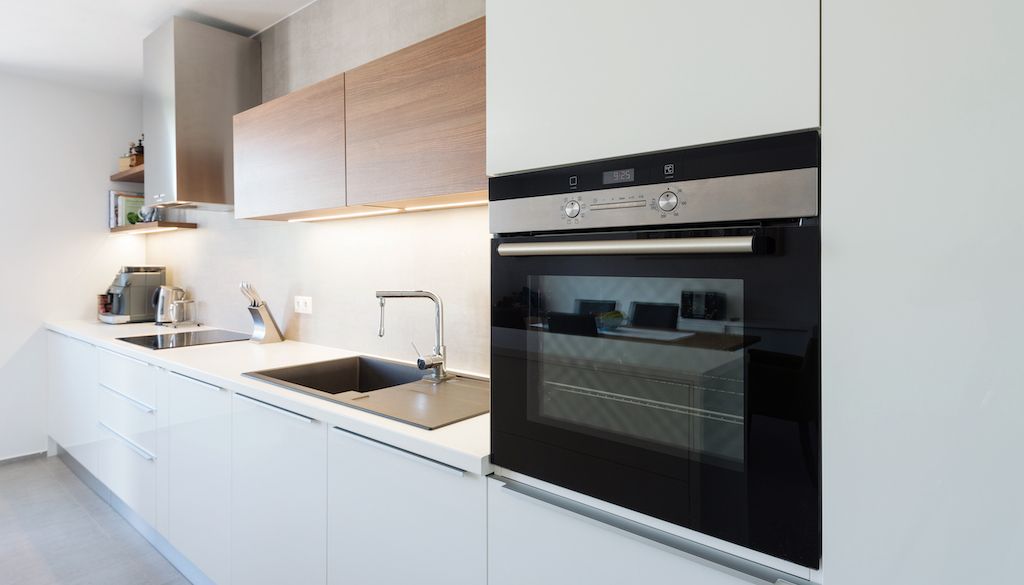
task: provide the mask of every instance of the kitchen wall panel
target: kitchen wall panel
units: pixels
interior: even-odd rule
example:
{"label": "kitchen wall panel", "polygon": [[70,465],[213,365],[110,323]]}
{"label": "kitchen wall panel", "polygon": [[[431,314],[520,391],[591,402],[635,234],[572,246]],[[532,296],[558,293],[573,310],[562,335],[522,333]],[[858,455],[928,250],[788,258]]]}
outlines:
{"label": "kitchen wall panel", "polygon": [[144,262],[145,238],[110,236],[107,224],[107,191],[112,188],[139,189],[138,185],[109,183],[108,176],[116,170],[117,158],[141,130],[141,97],[133,93],[109,93],[0,73],[0,198],[5,206],[0,217],[0,321],[3,325],[0,354],[0,460],[45,450],[46,344],[41,325],[45,319],[95,318],[96,294],[104,292],[120,266]]}
{"label": "kitchen wall panel", "polygon": [[388,54],[484,15],[484,0],[319,0],[257,36],[262,43],[263,77],[263,100],[268,101]]}
{"label": "kitchen wall panel", "polygon": [[[486,208],[478,207],[314,223],[275,223],[232,219],[231,214],[194,210],[185,212],[188,221],[198,222],[200,229],[169,233],[149,238],[148,261],[169,266],[169,277],[174,284],[186,287],[198,301],[200,318],[204,323],[239,330],[251,330],[251,320],[237,286],[240,280],[250,280],[266,298],[286,337],[400,359],[416,359],[410,341],[426,353],[433,345],[433,305],[426,300],[392,300],[387,303],[387,336],[377,338],[378,304],[373,292],[380,289],[427,289],[439,294],[445,302],[449,366],[454,369],[485,374],[489,372],[489,238]],[[296,295],[314,296],[313,315],[293,314],[292,297]]]}

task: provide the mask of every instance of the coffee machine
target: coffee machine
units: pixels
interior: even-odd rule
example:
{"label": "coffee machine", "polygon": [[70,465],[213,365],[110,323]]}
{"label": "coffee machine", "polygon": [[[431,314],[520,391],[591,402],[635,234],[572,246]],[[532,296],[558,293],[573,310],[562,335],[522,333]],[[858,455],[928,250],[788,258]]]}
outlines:
{"label": "coffee machine", "polygon": [[162,266],[124,266],[117,274],[107,291],[108,309],[99,313],[99,319],[104,322],[116,324],[121,323],[154,321],[156,314],[154,299],[155,294],[166,281],[166,268]]}

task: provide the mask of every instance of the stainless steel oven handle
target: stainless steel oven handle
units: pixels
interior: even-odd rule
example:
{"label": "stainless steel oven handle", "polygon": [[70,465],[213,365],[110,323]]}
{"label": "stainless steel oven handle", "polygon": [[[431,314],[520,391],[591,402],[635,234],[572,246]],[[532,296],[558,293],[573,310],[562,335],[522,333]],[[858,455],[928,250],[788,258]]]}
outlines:
{"label": "stainless steel oven handle", "polygon": [[755,236],[724,236],[718,237],[665,238],[637,240],[606,240],[550,242],[503,243],[498,245],[498,254],[505,257],[526,256],[621,255],[650,254],[666,255],[675,254],[715,254],[754,253]]}
{"label": "stainless steel oven handle", "polygon": [[814,585],[811,581],[703,544],[658,529],[598,508],[516,481],[505,478],[495,478],[504,484],[502,488],[518,495],[547,504],[642,538],[646,539],[677,550],[729,571],[733,571],[771,584]]}

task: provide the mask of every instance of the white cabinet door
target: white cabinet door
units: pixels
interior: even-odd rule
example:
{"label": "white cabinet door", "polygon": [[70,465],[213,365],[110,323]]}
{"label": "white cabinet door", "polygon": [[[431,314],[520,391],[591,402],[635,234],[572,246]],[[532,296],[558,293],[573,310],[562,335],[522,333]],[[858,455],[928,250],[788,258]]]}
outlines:
{"label": "white cabinet door", "polygon": [[646,585],[734,585],[756,582],[728,574],[719,569],[688,558],[670,549],[558,508],[544,502],[504,489],[500,481],[488,478],[488,585],[562,585],[568,583],[586,583],[590,585],[620,585],[626,583],[642,583]]}
{"label": "white cabinet door", "polygon": [[328,442],[328,573],[330,585],[386,585],[412,583],[423,585],[481,585],[486,582],[486,481],[481,477],[337,428],[331,428]]}
{"label": "white cabinet door", "polygon": [[326,580],[326,424],[240,394],[235,394],[232,403],[231,577],[234,583],[249,585],[279,585],[284,584],[323,585]]}
{"label": "white cabinet door", "polygon": [[166,441],[162,459],[167,467],[166,494],[167,504],[166,535],[171,544],[201,570],[206,576],[219,585],[227,585],[230,581],[231,397],[229,391],[171,372],[163,372],[159,384],[162,407],[166,412]]}
{"label": "white cabinet door", "polygon": [[490,175],[809,128],[819,127],[819,0],[724,0],[714,1],[686,0],[633,2],[610,7],[587,0],[492,0],[487,3],[487,170]]}
{"label": "white cabinet door", "polygon": [[93,474],[97,474],[97,444],[98,438],[96,351],[93,346],[58,333],[49,332],[47,336],[49,357],[48,372],[48,434],[80,463]]}

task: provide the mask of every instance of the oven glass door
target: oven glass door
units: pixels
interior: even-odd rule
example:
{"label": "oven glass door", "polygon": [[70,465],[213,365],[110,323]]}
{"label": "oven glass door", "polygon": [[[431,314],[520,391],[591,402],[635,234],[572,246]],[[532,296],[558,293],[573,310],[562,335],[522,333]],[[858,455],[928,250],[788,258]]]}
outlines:
{"label": "oven glass door", "polygon": [[[818,341],[820,272],[817,226],[675,232],[496,238],[492,260],[492,460],[498,465],[807,566],[816,567],[820,556],[819,423]],[[764,250],[736,250],[734,241],[754,238]]]}

